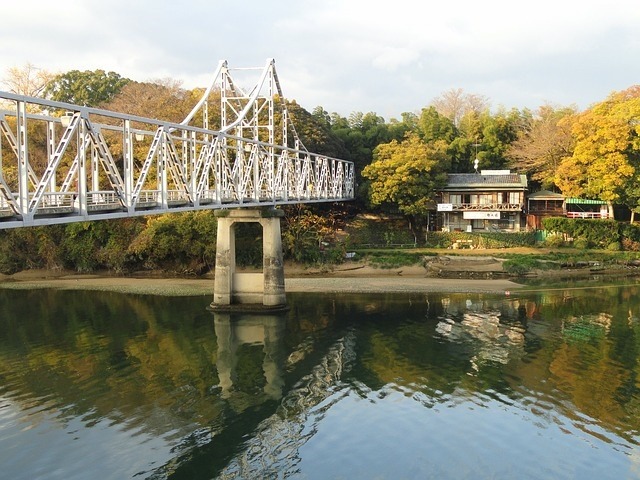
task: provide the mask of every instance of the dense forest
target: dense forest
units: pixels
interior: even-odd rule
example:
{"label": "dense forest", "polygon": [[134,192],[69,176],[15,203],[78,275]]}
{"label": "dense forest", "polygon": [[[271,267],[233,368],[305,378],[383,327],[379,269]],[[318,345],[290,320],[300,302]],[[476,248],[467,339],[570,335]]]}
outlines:
{"label": "dense forest", "polygon": [[[347,117],[325,111],[321,105],[308,111],[293,100],[285,99],[288,111],[305,146],[315,152],[355,162],[357,178],[356,200],[347,205],[286,207],[282,230],[286,257],[308,263],[319,260],[323,245],[337,242],[335,233],[358,214],[388,214],[407,219],[406,225],[419,226],[433,208],[433,191],[444,183],[447,173],[473,172],[476,159],[479,169],[507,169],[528,175],[531,191],[545,189],[624,206],[634,214],[640,211],[640,84],[616,92],[581,112],[574,106],[541,105],[537,110],[492,108],[489,99],[457,89],[446,91],[427,105],[387,121],[374,112],[353,112]],[[27,268],[68,268],[80,271],[108,269],[122,272],[149,268],[197,274],[210,270],[215,258],[215,219],[211,211],[128,219],[0,231],[0,271],[8,273]],[[8,70],[0,88],[15,93],[179,122],[184,119],[205,89],[185,90],[179,83],[169,79],[137,83],[114,72],[76,70],[54,75],[29,65]],[[216,109],[220,107],[212,101],[209,119],[215,129]],[[250,264],[256,259],[238,259]],[[248,243],[254,234],[248,231]]]}

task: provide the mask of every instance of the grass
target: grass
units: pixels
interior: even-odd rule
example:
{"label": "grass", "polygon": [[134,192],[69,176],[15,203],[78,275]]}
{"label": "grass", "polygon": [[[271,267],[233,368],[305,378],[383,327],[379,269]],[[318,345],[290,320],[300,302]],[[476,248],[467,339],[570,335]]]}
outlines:
{"label": "grass", "polygon": [[394,249],[366,249],[356,250],[356,252],[360,258],[366,258],[370,265],[382,269],[389,269],[418,264],[423,262],[424,254],[419,252],[400,249]]}
{"label": "grass", "polygon": [[504,249],[487,251],[482,249],[474,250],[457,250],[426,248],[398,248],[354,249],[359,258],[367,260],[371,266],[383,269],[388,269],[424,263],[425,257],[438,255],[495,256],[505,259],[503,267],[506,272],[516,275],[523,275],[533,271],[540,271],[559,270],[563,268],[578,268],[583,267],[602,268],[626,265],[633,261],[640,262],[640,252],[614,252],[605,250],[573,249],[569,248],[563,249],[534,248],[528,247],[525,253],[521,253],[519,249]]}

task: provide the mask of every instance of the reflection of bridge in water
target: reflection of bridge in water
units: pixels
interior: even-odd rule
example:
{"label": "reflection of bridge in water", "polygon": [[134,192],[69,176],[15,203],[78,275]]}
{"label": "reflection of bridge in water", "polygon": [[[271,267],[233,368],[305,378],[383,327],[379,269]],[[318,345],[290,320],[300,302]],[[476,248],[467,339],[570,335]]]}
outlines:
{"label": "reflection of bridge in water", "polygon": [[[209,209],[218,211],[221,219],[229,209],[237,210],[230,221],[219,221],[214,304],[253,303],[264,294],[263,304],[269,306],[285,304],[279,217],[273,214],[273,207],[297,203],[335,202],[354,199],[354,164],[350,162],[309,152],[297,134],[282,93],[274,62],[271,58],[262,69],[235,69],[235,73],[258,72],[258,78],[246,89],[235,80],[226,62],[219,62],[212,84],[181,124],[64,103],[0,92],[0,229]],[[257,222],[262,225],[265,249],[263,264],[269,268],[259,280],[243,278],[235,273],[233,228],[241,222]],[[210,125],[208,113],[219,93],[220,123],[218,130]]]}
{"label": "reflection of bridge in water", "polygon": [[[247,419],[239,424],[218,424],[213,428],[205,427],[184,440],[185,452],[157,471],[163,479],[164,470],[170,470],[169,478],[204,478],[256,478],[287,477],[287,472],[293,474],[299,460],[299,450],[314,434],[305,430],[306,421],[314,414],[314,408],[332,396],[344,372],[355,358],[355,335],[349,329],[325,344],[315,345],[304,341],[291,351],[284,345],[286,316],[214,313],[218,352],[216,365],[219,379],[220,395],[231,409],[241,411]],[[243,345],[263,346],[262,364],[264,381],[263,394],[254,394],[251,401],[237,384],[240,357],[239,351]],[[264,458],[269,458],[269,464],[265,465]]]}

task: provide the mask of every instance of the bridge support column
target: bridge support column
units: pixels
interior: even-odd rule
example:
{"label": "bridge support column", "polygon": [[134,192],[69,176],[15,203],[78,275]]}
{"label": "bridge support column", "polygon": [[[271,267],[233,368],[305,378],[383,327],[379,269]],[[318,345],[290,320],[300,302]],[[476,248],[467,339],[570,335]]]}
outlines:
{"label": "bridge support column", "polygon": [[[214,288],[214,298],[211,308],[215,310],[242,310],[244,305],[249,310],[260,306],[265,309],[283,308],[287,305],[284,284],[284,269],[280,223],[280,218],[285,214],[280,210],[270,208],[268,209],[241,209],[217,210],[216,214],[218,223]],[[236,272],[235,255],[235,226],[239,223],[260,223],[263,231],[263,273],[244,273]]]}

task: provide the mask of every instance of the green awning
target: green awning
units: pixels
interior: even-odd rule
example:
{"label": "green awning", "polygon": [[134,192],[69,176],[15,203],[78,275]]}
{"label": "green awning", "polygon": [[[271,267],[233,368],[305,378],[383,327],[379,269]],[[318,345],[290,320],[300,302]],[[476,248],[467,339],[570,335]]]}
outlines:
{"label": "green awning", "polygon": [[567,198],[566,200],[566,204],[580,204],[601,205],[605,205],[608,203],[601,200],[582,199],[578,198]]}

